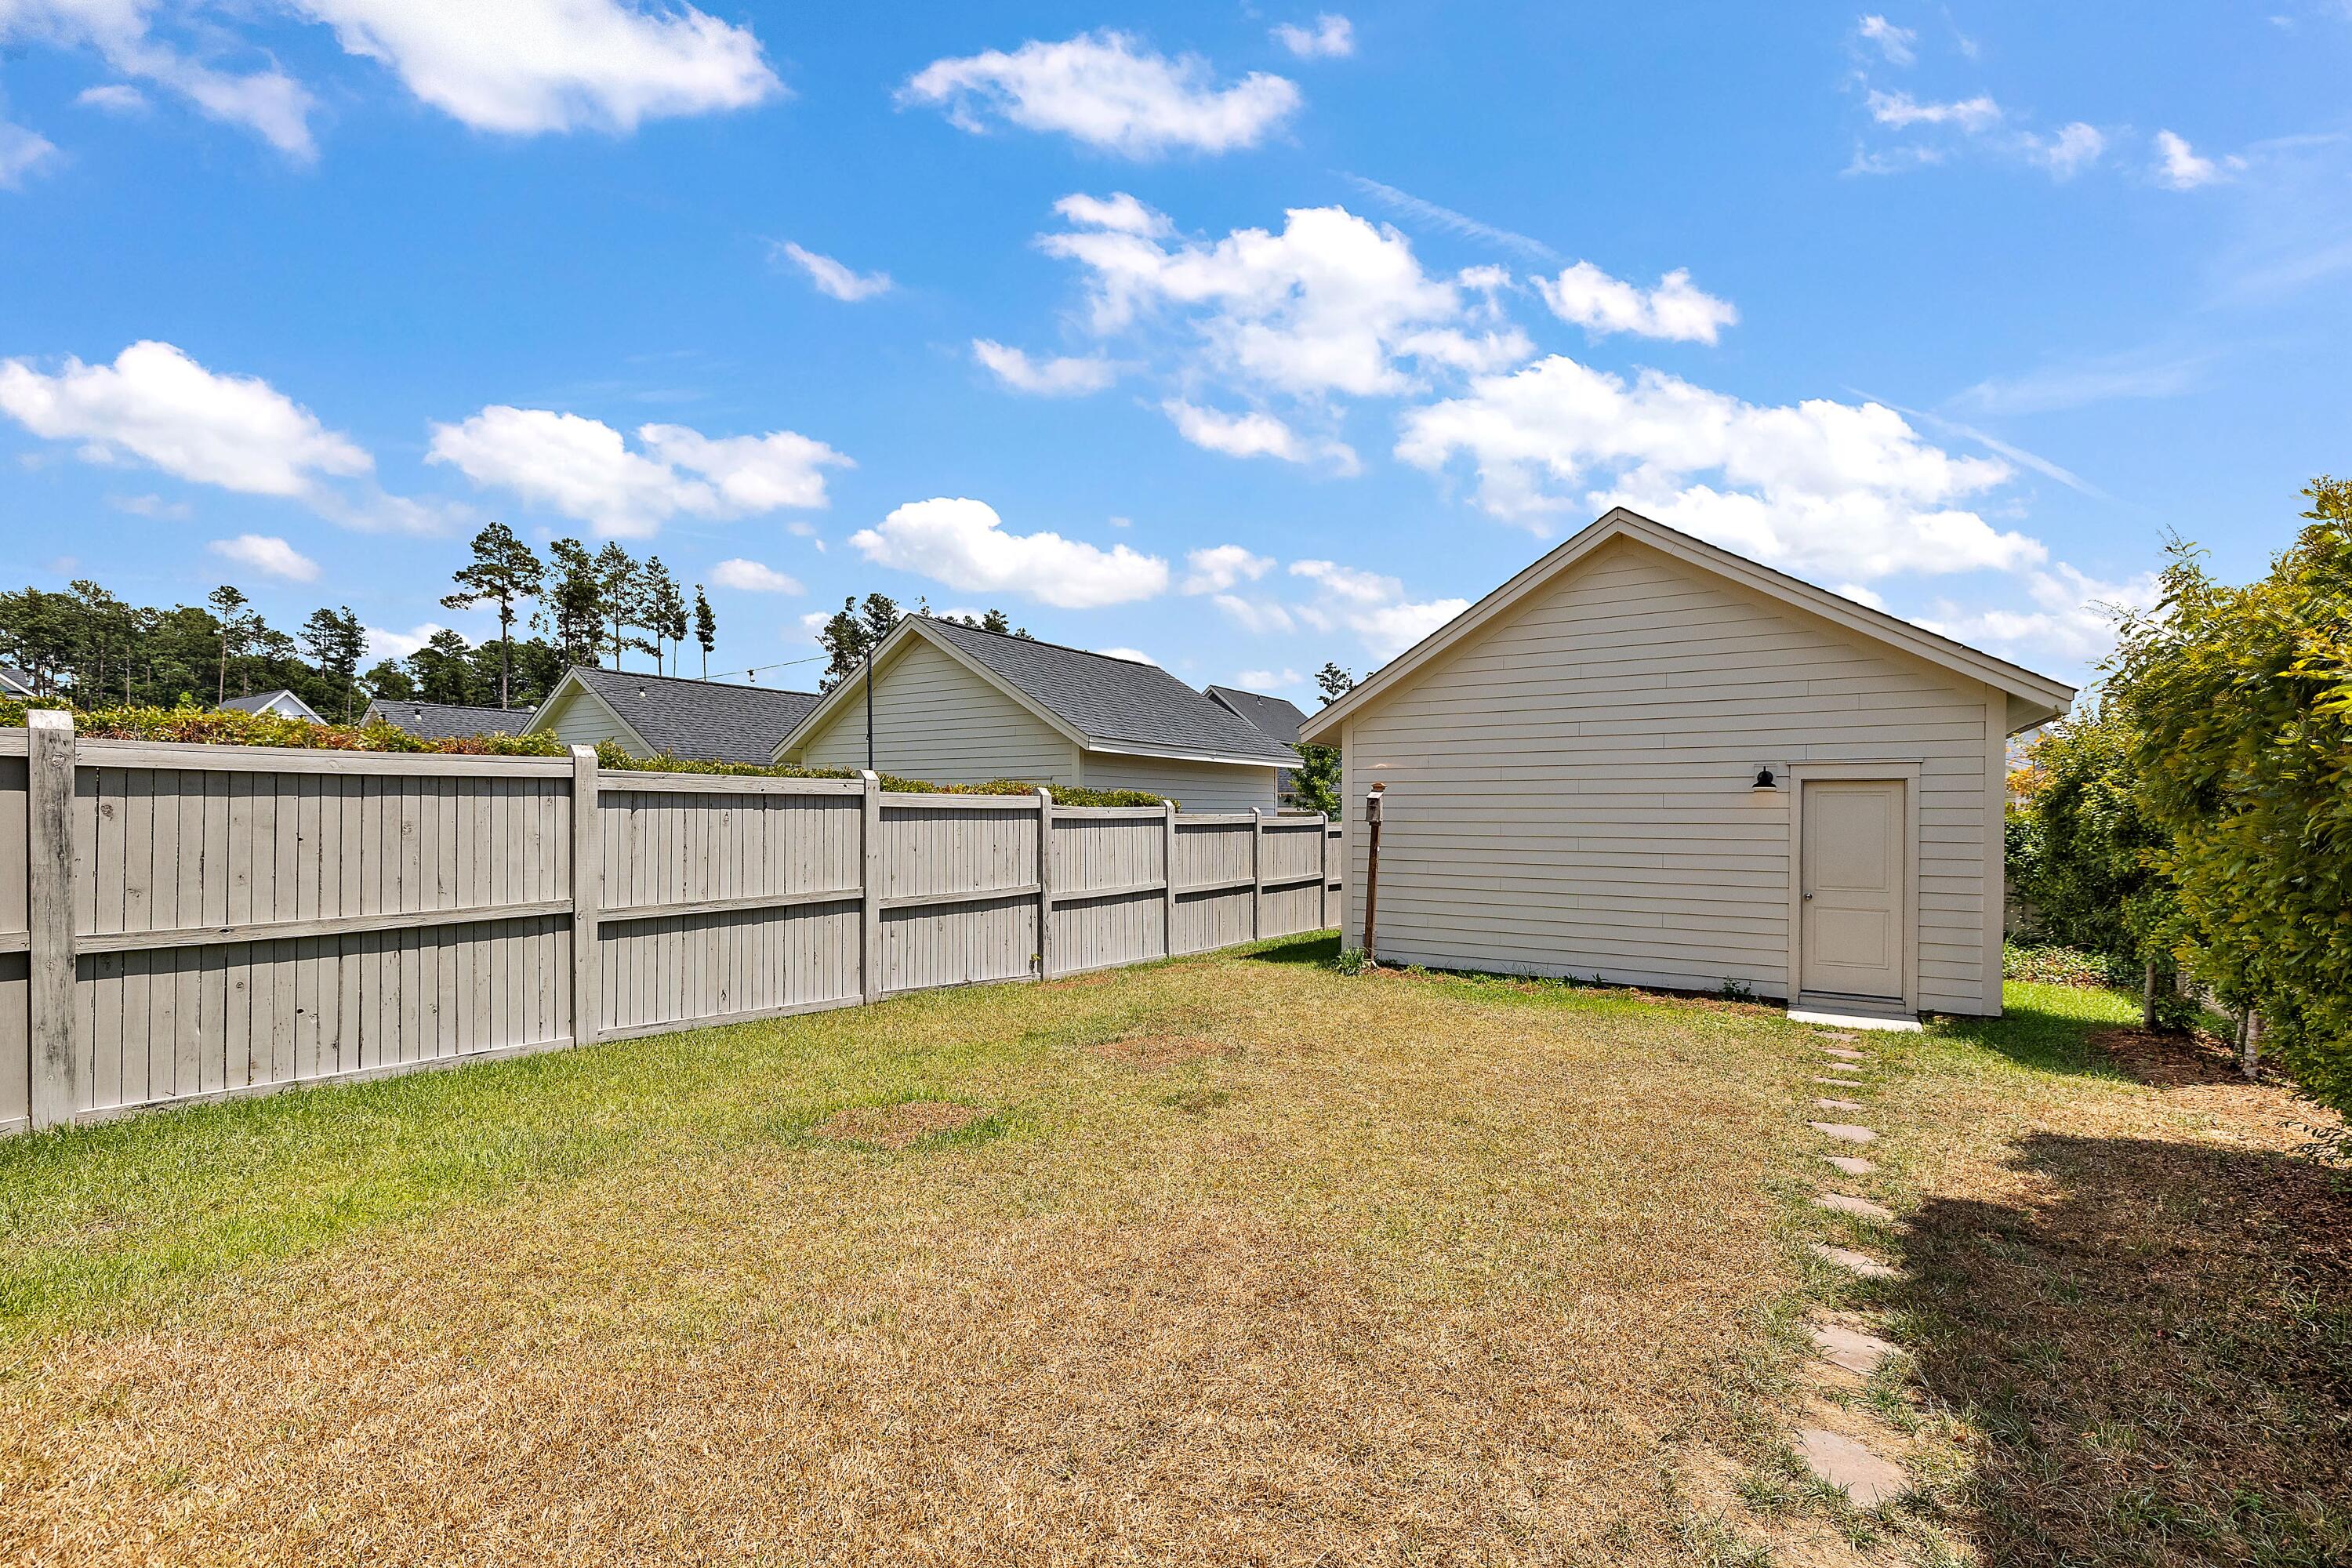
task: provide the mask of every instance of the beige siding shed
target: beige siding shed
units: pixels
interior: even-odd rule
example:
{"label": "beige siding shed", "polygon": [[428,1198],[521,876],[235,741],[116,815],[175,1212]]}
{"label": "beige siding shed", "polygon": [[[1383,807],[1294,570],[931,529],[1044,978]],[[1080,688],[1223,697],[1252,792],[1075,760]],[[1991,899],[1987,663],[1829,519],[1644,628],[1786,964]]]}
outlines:
{"label": "beige siding shed", "polygon": [[[971,784],[1009,777],[1041,784],[1080,784],[1079,749],[1044,720],[940,647],[920,637],[908,637],[877,662],[874,757],[885,772],[934,783]],[[782,760],[806,766],[860,768],[866,766],[866,708],[860,692],[845,704],[818,715],[806,732],[789,736]]]}
{"label": "beige siding shed", "polygon": [[2006,738],[2063,710],[2072,689],[1619,510],[1603,518],[1307,722],[1305,739],[1341,746],[1349,822],[1344,907],[1348,942],[1362,943],[1366,792],[1385,784],[1376,947],[1381,961],[1709,991],[1731,983],[1767,996],[1853,1010],[1999,1014]]}

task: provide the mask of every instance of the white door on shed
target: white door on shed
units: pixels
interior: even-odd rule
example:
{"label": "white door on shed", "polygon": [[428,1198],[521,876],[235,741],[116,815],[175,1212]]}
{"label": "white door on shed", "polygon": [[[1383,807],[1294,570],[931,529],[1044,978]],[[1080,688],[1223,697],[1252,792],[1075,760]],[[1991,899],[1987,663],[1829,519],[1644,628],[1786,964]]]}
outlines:
{"label": "white door on shed", "polygon": [[1900,1002],[1904,992],[1904,879],[1906,857],[1906,786],[1901,781],[1807,781],[1802,786],[1801,992]]}

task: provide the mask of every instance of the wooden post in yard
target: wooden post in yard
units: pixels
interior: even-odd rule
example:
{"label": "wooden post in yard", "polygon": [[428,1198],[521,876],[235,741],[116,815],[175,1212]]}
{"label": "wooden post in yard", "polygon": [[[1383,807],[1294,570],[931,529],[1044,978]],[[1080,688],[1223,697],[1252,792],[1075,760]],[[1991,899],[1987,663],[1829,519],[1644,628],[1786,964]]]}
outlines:
{"label": "wooden post in yard", "polygon": [[1177,805],[1172,800],[1163,798],[1163,867],[1165,881],[1163,956],[1173,957],[1176,922],[1177,891],[1176,878],[1176,827]]}
{"label": "wooden post in yard", "polygon": [[1369,829],[1363,948],[1367,964],[1376,964],[1376,925],[1379,854],[1382,818],[1382,805],[1385,783],[1373,784],[1366,798],[1366,819]]}
{"label": "wooden post in yard", "polygon": [[27,714],[27,918],[29,952],[30,1121],[35,1129],[71,1122],[79,1106],[82,1033],[75,1003],[76,966],[73,898],[72,806],[75,794],[75,731],[70,712],[36,709]]}
{"label": "wooden post in yard", "polygon": [[590,1045],[597,1039],[602,1005],[599,926],[604,877],[600,812],[600,774],[594,748],[576,744],[570,749],[572,762],[572,881],[573,963],[572,989],[572,1037],[575,1047]]}
{"label": "wooden post in yard", "polygon": [[883,868],[880,787],[878,774],[871,769],[860,770],[863,783],[861,996],[868,1005],[879,999],[883,990],[881,982]]}
{"label": "wooden post in yard", "polygon": [[1054,802],[1050,789],[1043,785],[1037,787],[1039,847],[1038,853],[1038,978],[1050,979],[1055,972],[1055,949],[1052,922],[1055,891],[1055,847]]}
{"label": "wooden post in yard", "polygon": [[1262,908],[1265,882],[1263,858],[1265,825],[1263,809],[1255,807],[1251,809],[1252,826],[1252,843],[1253,887],[1251,934],[1253,942],[1263,937]]}
{"label": "wooden post in yard", "polygon": [[2152,957],[2146,961],[2144,974],[2143,999],[2143,1028],[2152,1031],[2158,1027],[2158,967],[2156,960]]}

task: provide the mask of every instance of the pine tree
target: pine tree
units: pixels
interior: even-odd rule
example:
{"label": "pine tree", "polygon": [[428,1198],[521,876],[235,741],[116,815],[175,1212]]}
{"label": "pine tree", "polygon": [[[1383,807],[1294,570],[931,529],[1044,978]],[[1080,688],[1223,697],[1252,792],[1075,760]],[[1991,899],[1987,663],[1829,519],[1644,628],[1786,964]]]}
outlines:
{"label": "pine tree", "polygon": [[546,570],[537,556],[503,522],[492,521],[472,542],[473,560],[453,576],[458,591],[442,597],[443,606],[461,610],[487,601],[498,607],[500,646],[499,707],[510,707],[513,627],[518,600],[540,596]]}
{"label": "pine tree", "polygon": [[715,647],[716,626],[715,616],[701,584],[696,584],[693,611],[693,634],[702,652],[702,678],[708,681],[709,657]]}
{"label": "pine tree", "polygon": [[640,594],[641,568],[618,542],[608,542],[595,556],[594,563],[602,615],[611,626],[611,645],[616,671],[620,670],[626,627],[640,624],[636,619]]}
{"label": "pine tree", "polygon": [[257,619],[247,614],[247,597],[233,585],[222,584],[206,597],[218,623],[220,648],[216,684],[215,707],[225,701],[226,668],[233,651],[240,653]]}
{"label": "pine tree", "polygon": [[303,626],[299,638],[322,677],[342,692],[344,720],[351,720],[357,668],[365,648],[366,630],[350,605],[338,610],[321,607],[314,611]]}

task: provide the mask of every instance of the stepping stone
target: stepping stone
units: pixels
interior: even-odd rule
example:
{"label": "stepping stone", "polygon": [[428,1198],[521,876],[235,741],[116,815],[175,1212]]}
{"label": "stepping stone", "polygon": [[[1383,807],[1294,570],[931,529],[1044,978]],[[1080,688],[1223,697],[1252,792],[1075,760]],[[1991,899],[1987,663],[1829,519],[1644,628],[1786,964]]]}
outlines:
{"label": "stepping stone", "polygon": [[1864,1104],[1849,1100],[1822,1098],[1816,1098],[1812,1104],[1819,1109],[1833,1110],[1860,1110],[1867,1108]]}
{"label": "stepping stone", "polygon": [[1867,1060],[1867,1055],[1864,1052],[1832,1047],[1817,1047],[1822,1053],[1847,1062],[1857,1063]]}
{"label": "stepping stone", "polygon": [[1874,1202],[1841,1194],[1821,1194],[1813,1200],[1816,1206],[1832,1211],[1877,1220],[1890,1222],[1895,1217],[1891,1211]]}
{"label": "stepping stone", "polygon": [[1874,1142],[1879,1135],[1868,1128],[1854,1125],[1812,1121],[1808,1124],[1815,1131],[1838,1141],[1859,1143]]}
{"label": "stepping stone", "polygon": [[1850,1041],[1859,1037],[1857,1034],[1850,1031],[1817,1028],[1815,1032],[1816,1038],[1843,1041]]}
{"label": "stepping stone", "polygon": [[1867,1175],[1874,1173],[1877,1168],[1872,1161],[1856,1156],[1822,1155],[1822,1159],[1844,1173],[1854,1176]]}
{"label": "stepping stone", "polygon": [[1824,1244],[1813,1244],[1810,1249],[1822,1260],[1864,1279],[1886,1279],[1900,1278],[1898,1270],[1862,1252]]}
{"label": "stepping stone", "polygon": [[1874,1336],[1836,1324],[1813,1324],[1809,1331],[1818,1354],[1832,1364],[1866,1377],[1889,1357],[1898,1352],[1896,1346]]}
{"label": "stepping stone", "polygon": [[1909,1489],[1902,1468],[1878,1457],[1855,1439],[1820,1429],[1801,1429],[1794,1434],[1798,1453],[1814,1475],[1828,1485],[1842,1489],[1857,1508],[1871,1509],[1896,1500]]}
{"label": "stepping stone", "polygon": [[1862,1079],[1830,1076],[1816,1075],[1811,1079],[1812,1083],[1853,1089],[1865,1088],[1866,1084]]}

